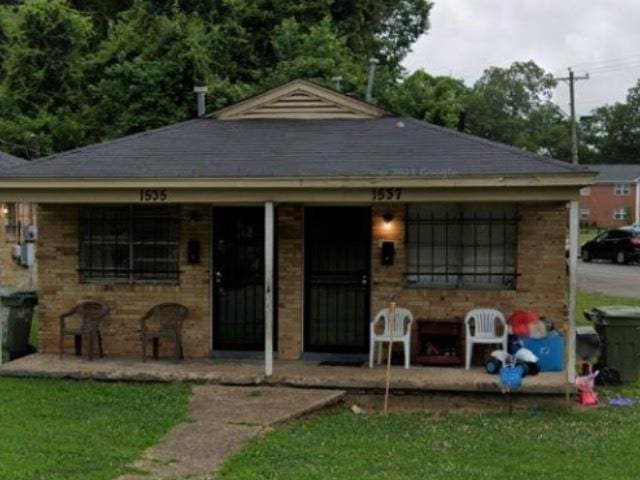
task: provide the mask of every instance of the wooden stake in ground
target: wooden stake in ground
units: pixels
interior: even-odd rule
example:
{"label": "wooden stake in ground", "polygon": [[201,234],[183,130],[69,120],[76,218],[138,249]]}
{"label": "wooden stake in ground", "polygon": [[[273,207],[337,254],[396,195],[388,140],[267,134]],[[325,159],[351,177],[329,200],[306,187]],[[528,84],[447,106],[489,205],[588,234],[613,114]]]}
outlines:
{"label": "wooden stake in ground", "polygon": [[384,405],[384,415],[386,416],[388,413],[388,404],[390,385],[391,361],[393,345],[393,335],[395,323],[396,307],[396,303],[392,301],[389,306],[389,316],[388,320],[389,332],[388,353],[387,360],[386,379],[386,383]]}

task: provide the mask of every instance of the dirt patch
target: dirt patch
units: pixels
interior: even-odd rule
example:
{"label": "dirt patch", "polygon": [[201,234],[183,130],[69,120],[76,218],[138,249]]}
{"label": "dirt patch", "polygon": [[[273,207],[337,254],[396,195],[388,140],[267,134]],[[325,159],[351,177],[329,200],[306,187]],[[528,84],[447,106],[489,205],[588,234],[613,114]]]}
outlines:
{"label": "dirt patch", "polygon": [[[455,413],[474,414],[492,412],[507,412],[509,407],[507,395],[495,394],[464,394],[431,393],[415,395],[411,394],[391,395],[389,402],[389,410],[394,413],[427,412],[436,414]],[[514,411],[530,411],[566,408],[565,398],[555,395],[512,395],[512,401]],[[344,397],[344,404],[349,407],[355,404],[367,412],[383,412],[384,396],[375,394],[365,394],[350,393]]]}

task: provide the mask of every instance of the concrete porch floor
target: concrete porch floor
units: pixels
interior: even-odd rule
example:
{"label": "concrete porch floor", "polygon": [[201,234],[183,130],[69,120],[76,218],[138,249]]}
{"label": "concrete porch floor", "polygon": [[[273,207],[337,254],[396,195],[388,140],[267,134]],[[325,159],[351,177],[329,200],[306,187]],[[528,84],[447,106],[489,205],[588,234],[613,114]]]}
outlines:
{"label": "concrete porch floor", "polygon": [[[253,385],[270,385],[315,388],[327,388],[360,391],[382,391],[385,385],[385,366],[377,366],[372,369],[367,367],[323,366],[311,361],[274,361],[273,376],[268,378],[264,376],[263,363],[259,360],[203,359],[178,362],[150,360],[145,363],[136,358],[109,357],[89,361],[85,358],[68,355],[61,359],[55,354],[33,354],[0,366],[0,376],[21,377],[44,377],[117,381],[188,382],[244,386]],[[407,370],[400,367],[392,367],[391,389],[411,392],[476,392],[499,393],[500,389],[497,376],[488,375],[481,367],[472,369],[415,366]],[[531,377],[526,377],[523,386],[518,392],[528,394],[562,394],[566,392],[564,372],[547,372]]]}

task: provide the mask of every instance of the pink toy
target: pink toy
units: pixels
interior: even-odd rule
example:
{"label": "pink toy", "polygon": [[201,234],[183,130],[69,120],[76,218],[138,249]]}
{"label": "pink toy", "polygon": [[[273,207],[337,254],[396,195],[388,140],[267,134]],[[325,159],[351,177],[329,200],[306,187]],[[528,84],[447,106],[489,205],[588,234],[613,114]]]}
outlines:
{"label": "pink toy", "polygon": [[585,375],[576,375],[576,386],[578,390],[578,400],[582,405],[591,406],[598,405],[599,401],[596,392],[594,391],[595,379],[598,375],[599,371],[594,372],[590,362],[581,362],[582,365],[588,365],[588,373]]}

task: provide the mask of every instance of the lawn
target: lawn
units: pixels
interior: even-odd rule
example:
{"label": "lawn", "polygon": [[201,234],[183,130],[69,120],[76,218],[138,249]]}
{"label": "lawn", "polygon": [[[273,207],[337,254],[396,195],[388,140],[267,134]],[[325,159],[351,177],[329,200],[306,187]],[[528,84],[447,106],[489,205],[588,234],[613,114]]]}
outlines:
{"label": "lawn", "polygon": [[580,246],[584,245],[587,241],[591,240],[603,230],[595,228],[582,228],[579,233],[579,242]]}
{"label": "lawn", "polygon": [[[271,479],[303,480],[346,479],[444,479],[448,480],[489,479],[636,479],[640,477],[640,458],[637,453],[640,442],[640,406],[620,410],[608,406],[589,411],[573,411],[517,412],[512,417],[497,413],[473,415],[453,414],[438,417],[425,413],[407,414],[356,416],[343,407],[275,430],[261,439],[253,441],[223,466],[221,477],[226,480]],[[640,396],[640,386],[626,389],[627,394]]]}
{"label": "lawn", "polygon": [[156,442],[175,424],[187,418],[189,387],[184,385],[165,385],[81,382],[60,380],[0,378],[0,479],[23,480],[68,480],[81,479],[85,480],[112,479],[125,472],[128,463],[140,456],[143,450]]}
{"label": "lawn", "polygon": [[640,298],[617,297],[601,294],[584,292],[580,291],[577,295],[576,302],[576,323],[579,325],[590,325],[589,321],[585,319],[583,312],[597,306],[618,305],[623,305],[640,306]]}

